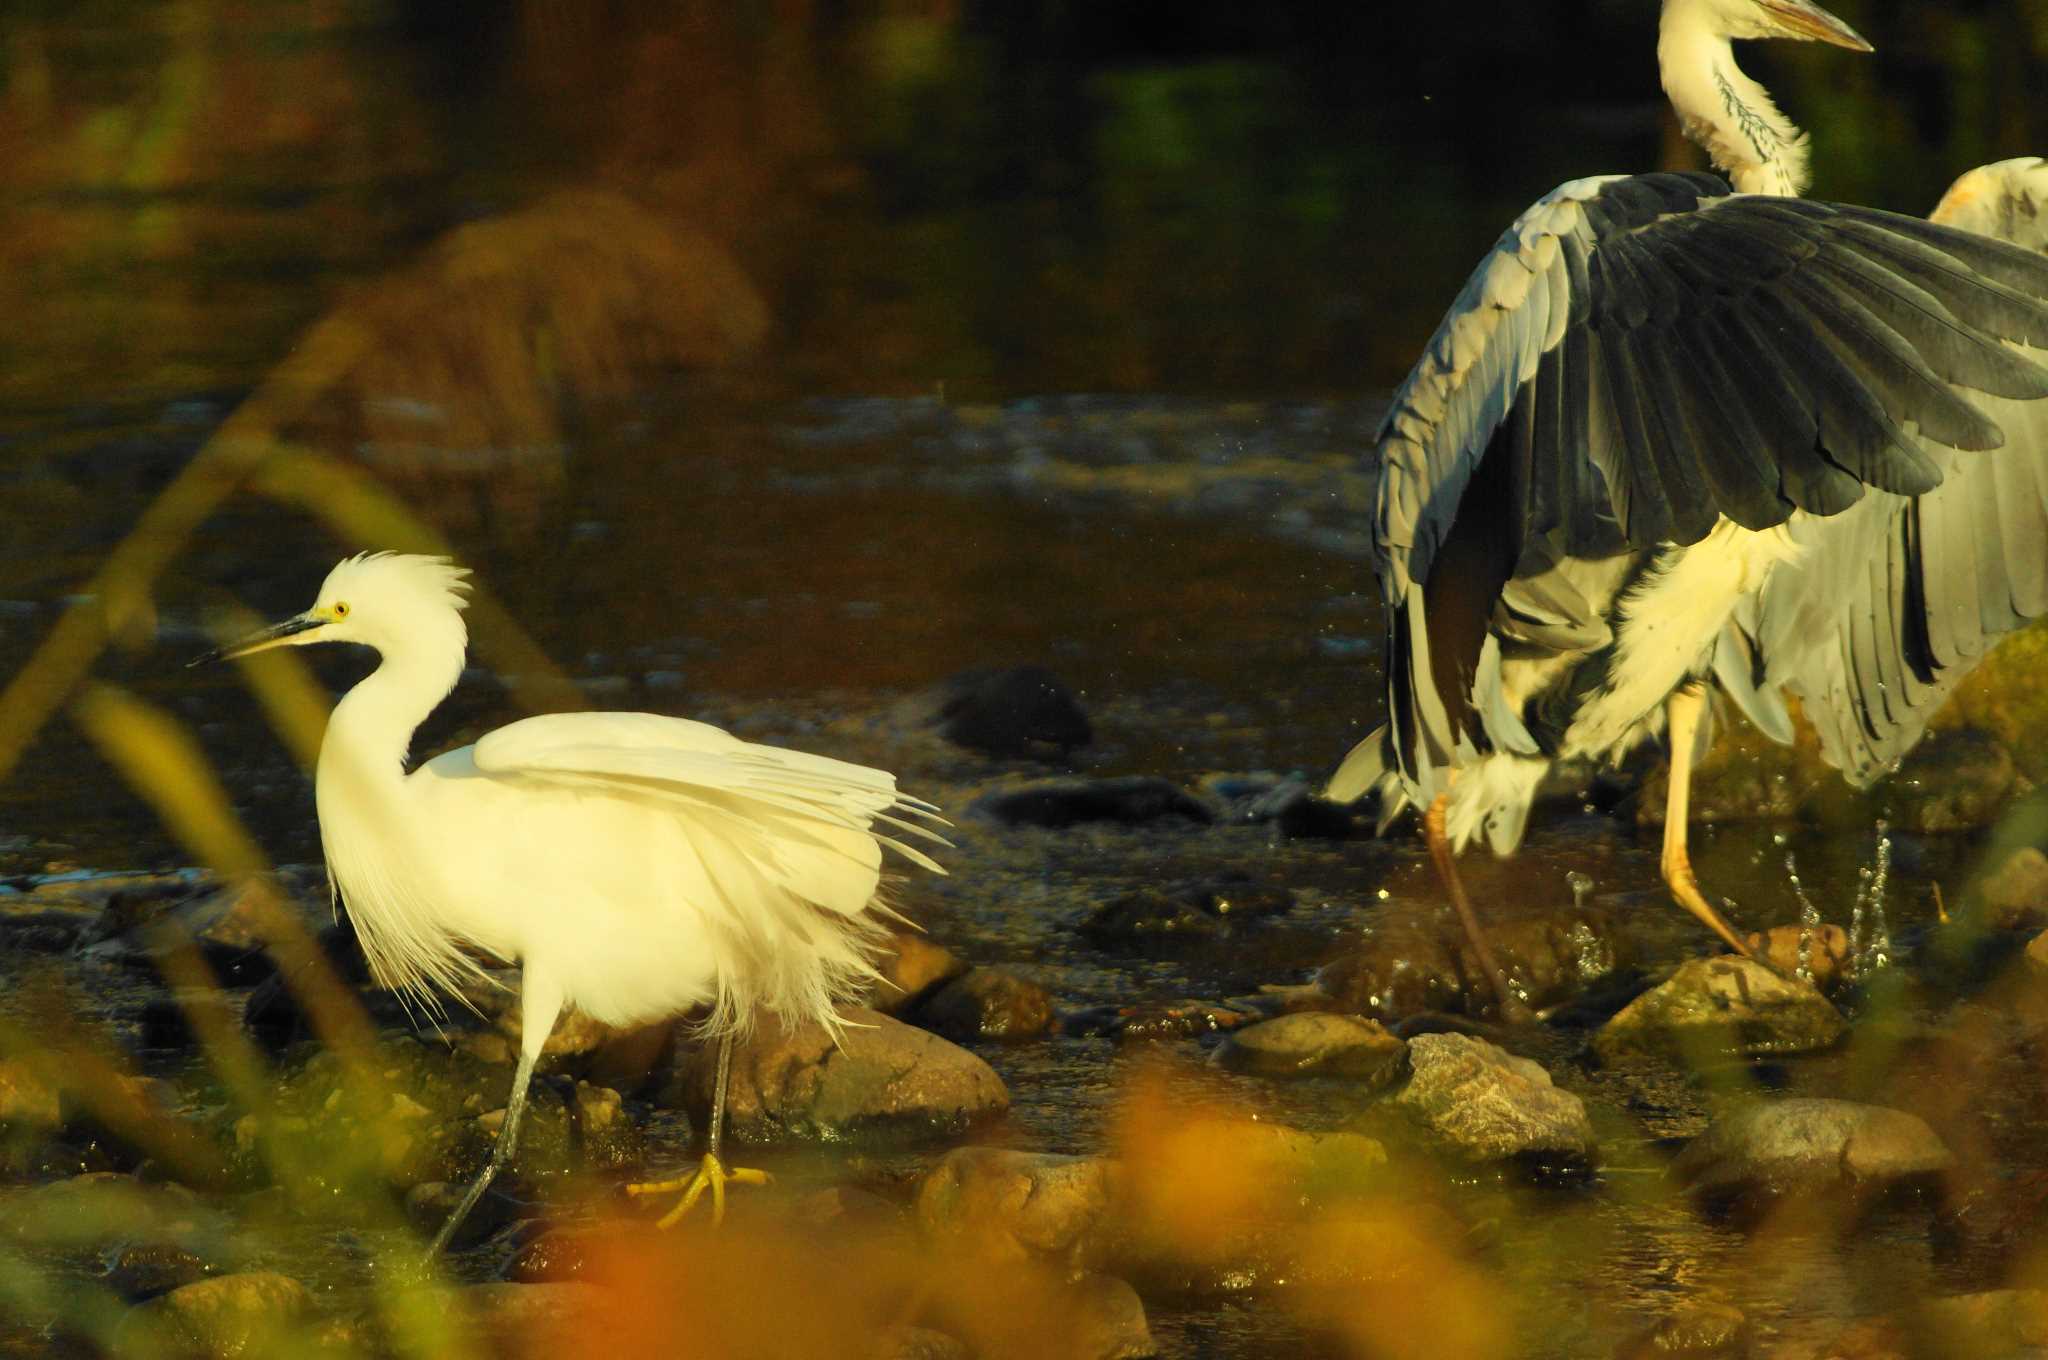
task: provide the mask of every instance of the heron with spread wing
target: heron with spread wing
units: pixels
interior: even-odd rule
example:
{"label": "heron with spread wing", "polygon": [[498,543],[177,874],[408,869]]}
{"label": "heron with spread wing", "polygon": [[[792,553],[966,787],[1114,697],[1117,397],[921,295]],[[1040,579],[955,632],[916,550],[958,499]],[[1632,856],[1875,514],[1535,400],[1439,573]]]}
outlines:
{"label": "heron with spread wing", "polygon": [[[1870,50],[1846,24],[1805,0],[1665,0],[1657,49],[1664,86],[1685,128],[1734,184],[1698,173],[1603,177],[1566,183],[1526,211],[1482,262],[1394,399],[1379,433],[1374,548],[1389,622],[1388,721],[1350,752],[1328,787],[1343,802],[1377,790],[1383,822],[1415,806],[1448,893],[1506,1015],[1527,1011],[1483,938],[1452,856],[1481,835],[1502,855],[1518,847],[1540,781],[1560,760],[1614,761],[1661,732],[1671,760],[1662,872],[1674,898],[1735,951],[1750,951],[1694,879],[1685,830],[1709,687],[1719,685],[1771,736],[1792,737],[1782,693],[1798,694],[1836,765],[1866,783],[1916,739],[1926,715],[1996,636],[2048,610],[2048,372],[2048,258],[1963,230],[1872,210],[1805,201],[1808,141],[1733,60],[1732,39],[1782,37]],[[2012,176],[1992,166],[1977,193],[1983,203]]]}

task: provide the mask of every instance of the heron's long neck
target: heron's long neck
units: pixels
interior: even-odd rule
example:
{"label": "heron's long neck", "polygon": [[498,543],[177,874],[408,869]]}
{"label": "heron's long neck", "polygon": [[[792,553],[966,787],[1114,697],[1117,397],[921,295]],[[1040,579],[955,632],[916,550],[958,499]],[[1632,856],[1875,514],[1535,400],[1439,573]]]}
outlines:
{"label": "heron's long neck", "polygon": [[1779,111],[1763,87],[1743,73],[1736,64],[1729,38],[1710,29],[1701,12],[1690,6],[1667,6],[1661,26],[1658,53],[1663,86],[1688,136],[1706,150],[1716,168],[1729,175],[1738,192],[1798,196],[1808,185],[1808,137]]}

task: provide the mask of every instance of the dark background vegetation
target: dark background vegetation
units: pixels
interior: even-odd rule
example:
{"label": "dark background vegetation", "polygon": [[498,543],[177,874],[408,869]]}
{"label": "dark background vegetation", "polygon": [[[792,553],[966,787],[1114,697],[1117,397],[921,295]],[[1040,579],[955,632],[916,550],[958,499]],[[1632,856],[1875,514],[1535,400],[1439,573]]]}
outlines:
{"label": "dark background vegetation", "polygon": [[[392,266],[453,225],[514,208],[559,185],[607,184],[732,243],[770,297],[776,322],[771,380],[805,391],[1180,390],[1256,394],[1344,394],[1395,382],[1464,271],[1515,211],[1563,178],[1687,163],[1655,82],[1653,0],[1401,4],[1085,3],[564,3],[554,0],[16,3],[0,16],[0,401],[21,408],[61,407],[80,393],[156,395],[248,384],[352,284]],[[2048,59],[2048,5],[2039,0],[1843,0],[1835,7],[1879,47],[1873,58],[1813,46],[1751,45],[1744,57],[1816,139],[1817,193],[1922,213],[1964,167],[2048,147],[2048,114],[2036,98]]]}

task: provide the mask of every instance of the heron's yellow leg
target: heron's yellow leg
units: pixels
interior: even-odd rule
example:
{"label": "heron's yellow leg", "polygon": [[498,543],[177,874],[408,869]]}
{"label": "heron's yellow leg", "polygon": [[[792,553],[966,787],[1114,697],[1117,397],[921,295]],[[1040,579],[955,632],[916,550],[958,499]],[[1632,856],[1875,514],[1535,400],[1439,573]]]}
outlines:
{"label": "heron's yellow leg", "polygon": [[1662,874],[1675,901],[1712,930],[1738,954],[1752,958],[1752,952],[1718,910],[1705,898],[1690,864],[1688,845],[1689,789],[1697,736],[1705,702],[1704,687],[1690,684],[1673,693],[1667,703],[1669,762],[1667,811],[1661,865]]}
{"label": "heron's yellow leg", "polygon": [[726,1168],[716,1153],[707,1152],[698,1167],[685,1176],[660,1181],[629,1184],[626,1188],[628,1194],[641,1197],[681,1192],[681,1199],[658,1220],[658,1228],[667,1229],[686,1216],[708,1190],[711,1194],[713,1225],[722,1223],[725,1211],[726,1186],[730,1184],[764,1186],[772,1180],[768,1172],[751,1168]]}

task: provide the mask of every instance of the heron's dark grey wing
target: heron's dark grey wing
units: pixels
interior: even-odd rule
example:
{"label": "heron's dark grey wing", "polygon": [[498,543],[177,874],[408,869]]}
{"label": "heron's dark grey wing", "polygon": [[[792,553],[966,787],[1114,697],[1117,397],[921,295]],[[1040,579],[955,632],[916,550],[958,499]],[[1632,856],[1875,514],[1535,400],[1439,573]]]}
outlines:
{"label": "heron's dark grey wing", "polygon": [[[1716,670],[1732,673],[1738,648],[1749,645],[1762,665],[1764,714],[1777,687],[1797,695],[1820,736],[1825,756],[1859,787],[1877,779],[1918,740],[1926,722],[2000,637],[2048,614],[2048,404],[1985,398],[1978,403],[2006,434],[2005,447],[1981,458],[1946,455],[1946,477],[1937,489],[1916,498],[1877,496],[1834,520],[1796,523],[1791,532],[1804,548],[1798,560],[1780,566],[1721,642]],[[2029,157],[1980,168],[1960,178],[1936,210],[1936,220],[2048,253],[2048,161]]]}
{"label": "heron's dark grey wing", "polygon": [[1697,542],[1723,517],[1752,530],[1846,510],[1871,489],[1912,496],[1941,484],[1941,451],[1998,448],[2004,436],[1976,403],[1978,393],[2031,401],[2048,395],[2048,372],[2001,342],[2048,345],[2048,262],[1983,238],[1871,210],[1735,194],[1708,175],[1658,175],[1573,182],[1526,212],[1479,267],[1394,401],[1381,431],[1374,542],[1390,617],[1390,707],[1399,766],[1425,796],[1458,751],[1491,744],[1481,715],[1499,706],[1475,691],[1487,632],[1505,584],[1567,560]]}

